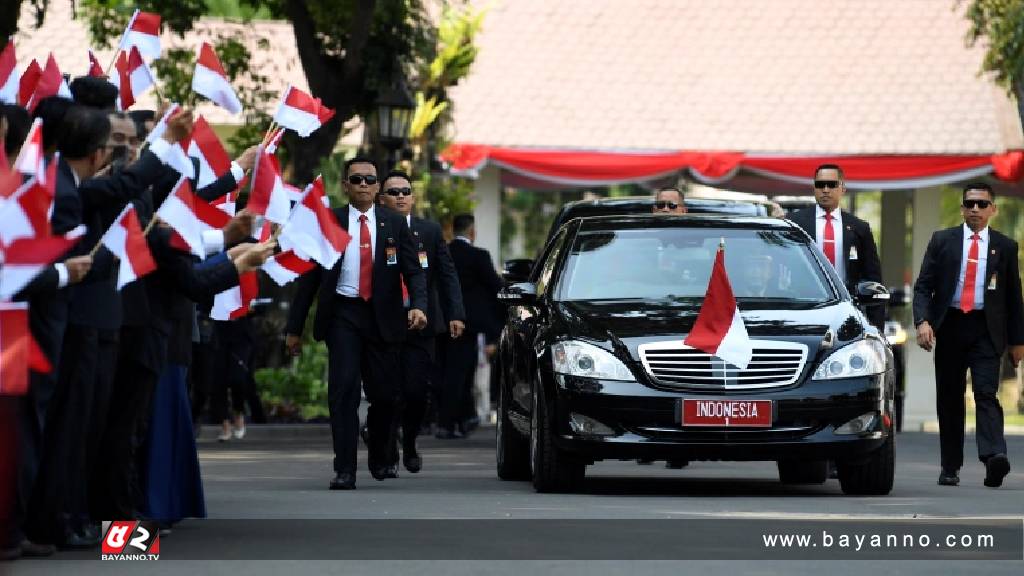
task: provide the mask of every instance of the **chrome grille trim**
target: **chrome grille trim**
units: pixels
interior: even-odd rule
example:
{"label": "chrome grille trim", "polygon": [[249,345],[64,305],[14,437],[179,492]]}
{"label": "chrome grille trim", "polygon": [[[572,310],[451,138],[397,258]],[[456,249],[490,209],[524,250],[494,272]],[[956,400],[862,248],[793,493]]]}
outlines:
{"label": "chrome grille trim", "polygon": [[711,355],[683,344],[682,339],[668,341],[652,342],[640,345],[638,351],[641,362],[647,372],[658,384],[675,389],[732,390],[748,390],[780,387],[792,384],[800,377],[807,359],[808,349],[806,345],[794,342],[769,340],[753,340],[753,357],[747,369],[741,370]]}

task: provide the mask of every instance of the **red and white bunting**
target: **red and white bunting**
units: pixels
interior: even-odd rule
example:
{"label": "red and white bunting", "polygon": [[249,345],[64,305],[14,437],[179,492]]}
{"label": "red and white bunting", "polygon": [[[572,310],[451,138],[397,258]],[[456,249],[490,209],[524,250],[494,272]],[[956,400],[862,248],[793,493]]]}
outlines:
{"label": "red and white bunting", "polygon": [[301,258],[292,251],[289,250],[278,254],[269,259],[263,264],[262,269],[278,285],[283,286],[293,281],[302,275],[310,271],[316,266],[315,262]]}
{"label": "red and white bunting", "polygon": [[0,395],[25,395],[28,389],[30,370],[41,373],[52,372],[52,366],[32,336],[29,326],[28,304],[23,302],[0,302]]}
{"label": "red and white bunting", "polygon": [[228,223],[230,217],[197,196],[192,191],[187,178],[183,176],[158,210],[157,215],[174,229],[186,243],[192,253],[202,259],[206,257],[202,237],[203,232],[221,229]]}
{"label": "red and white bunting", "polygon": [[279,224],[284,224],[288,219],[291,209],[288,191],[271,155],[261,149],[253,174],[253,184],[247,207],[252,214],[263,215],[269,221]]}
{"label": "red and white bunting", "polygon": [[233,114],[237,114],[242,111],[242,106],[214,49],[209,43],[204,42],[199,50],[192,82],[192,90],[198,94],[204,96]]}
{"label": "red and white bunting", "polygon": [[49,56],[45,67],[41,73],[36,84],[32,95],[26,106],[31,112],[42,99],[53,96],[58,96],[69,100],[73,99],[70,89],[59,68],[52,53]]}
{"label": "red and white bunting", "polygon": [[341,226],[332,211],[326,207],[323,200],[325,196],[322,179],[319,175],[310,185],[284,225],[279,236],[279,242],[283,250],[293,250],[298,254],[316,261],[326,269],[331,269],[343,253],[351,238],[346,229]]}
{"label": "red and white bunting", "polygon": [[91,49],[88,51],[89,65],[87,75],[91,77],[104,77],[106,74],[102,66]]}
{"label": "red and white bunting", "polygon": [[128,204],[99,241],[105,246],[116,256],[120,259],[117,283],[118,291],[127,284],[155,270],[156,266],[141,227],[134,205]]}
{"label": "red and white bunting", "polygon": [[281,102],[274,116],[274,120],[280,125],[295,131],[302,137],[307,137],[334,116],[334,111],[324,106],[319,98],[315,98],[308,94],[290,85],[286,90]]}
{"label": "red and white bunting", "polygon": [[232,320],[244,316],[249,312],[251,303],[258,295],[258,279],[255,270],[239,275],[239,285],[217,294],[214,299],[210,314],[211,319],[221,321]]}
{"label": "red and white bunting", "polygon": [[26,107],[33,95],[42,74],[42,69],[34,58],[22,73],[19,79],[18,95],[17,100],[18,105]]}
{"label": "red and white bunting", "polygon": [[33,121],[29,131],[16,159],[13,168],[22,174],[32,176],[43,173],[45,162],[42,133],[42,126],[43,122],[42,118],[36,118]]}
{"label": "red and white bunting", "polygon": [[200,189],[212,184],[218,178],[230,170],[231,164],[231,159],[216,134],[204,118],[200,116],[195,120],[187,149],[188,157],[199,159],[199,171],[196,183],[196,187]]}
{"label": "red and white bunting", "polygon": [[741,369],[746,369],[752,357],[752,343],[748,335],[726,272],[724,261],[724,248],[720,247],[716,255],[706,294],[696,321],[691,331],[685,339],[683,344],[716,356]]}
{"label": "red and white bunting", "polygon": [[161,53],[160,32],[161,18],[159,14],[141,11],[136,8],[121,38],[119,45],[119,51],[129,52],[132,48],[138,48],[141,55],[148,59],[155,59],[160,57]]}
{"label": "red and white bunting", "polygon": [[18,94],[20,82],[20,76],[17,71],[17,65],[15,47],[12,39],[0,54],[0,102],[7,103],[18,103]]}
{"label": "red and white bunting", "polygon": [[77,242],[77,238],[56,236],[47,236],[39,238],[23,238],[15,241],[0,250],[2,261],[0,268],[0,300],[9,300],[48,266],[57,260]]}

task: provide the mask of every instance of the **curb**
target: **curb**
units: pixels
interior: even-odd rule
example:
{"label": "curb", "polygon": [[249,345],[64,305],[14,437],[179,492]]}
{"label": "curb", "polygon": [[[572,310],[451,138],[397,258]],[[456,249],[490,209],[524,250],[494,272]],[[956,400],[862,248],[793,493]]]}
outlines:
{"label": "curb", "polygon": [[[1020,425],[1006,425],[1004,428],[1004,434],[1008,436],[1024,436],[1024,426]],[[919,429],[920,432],[933,433],[939,433],[939,426],[937,421],[927,421],[922,423]],[[965,433],[972,433],[976,432],[976,425],[972,422],[966,423]]]}

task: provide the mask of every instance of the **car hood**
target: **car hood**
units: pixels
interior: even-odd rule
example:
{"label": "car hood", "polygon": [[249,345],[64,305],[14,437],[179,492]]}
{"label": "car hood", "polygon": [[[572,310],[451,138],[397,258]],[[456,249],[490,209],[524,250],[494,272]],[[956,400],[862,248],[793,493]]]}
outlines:
{"label": "car hood", "polygon": [[[696,306],[662,305],[638,302],[619,303],[574,301],[556,303],[553,319],[563,324],[558,331],[569,337],[608,342],[618,350],[627,349],[634,361],[639,359],[637,349],[641,344],[669,340],[682,340],[690,333],[700,309]],[[847,341],[861,337],[865,330],[873,331],[860,311],[848,301],[841,301],[831,304],[805,308],[744,309],[741,304],[741,313],[749,336],[753,339],[799,342],[808,346],[808,358],[815,357],[828,331],[832,330],[837,348]]]}

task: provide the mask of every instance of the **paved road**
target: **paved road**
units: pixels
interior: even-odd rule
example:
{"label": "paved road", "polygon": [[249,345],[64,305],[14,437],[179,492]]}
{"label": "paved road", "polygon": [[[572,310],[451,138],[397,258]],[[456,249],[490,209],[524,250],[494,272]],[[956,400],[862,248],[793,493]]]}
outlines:
{"label": "paved road", "polygon": [[[682,470],[666,470],[662,465],[640,466],[630,462],[609,462],[590,467],[582,494],[541,496],[526,482],[502,482],[495,478],[491,428],[464,440],[442,441],[431,438],[420,442],[426,465],[419,475],[405,472],[397,479],[378,483],[361,469],[356,492],[330,492],[326,488],[331,475],[329,437],[318,435],[272,439],[249,439],[222,444],[201,441],[201,455],[209,516],[221,519],[362,519],[374,518],[444,519],[656,519],[660,518],[765,519],[903,519],[927,517],[987,518],[1023,518],[1024,510],[1024,442],[1011,438],[1010,458],[1018,467],[1000,490],[982,487],[983,468],[972,462],[961,472],[962,484],[957,489],[936,486],[938,438],[933,434],[911,433],[899,435],[896,487],[887,497],[849,497],[842,494],[835,479],[821,486],[797,487],[779,485],[773,463],[697,462]],[[412,574],[515,573],[537,570],[552,574],[599,573],[661,573],[678,570],[682,562],[414,562],[328,562],[302,562],[303,572],[318,573],[344,568],[340,573]],[[879,574],[949,573],[1024,574],[1024,563],[995,561],[944,563],[909,562],[831,562],[827,569],[834,574],[861,574],[866,565]],[[821,574],[821,565],[810,562],[732,562],[720,571],[716,562],[689,562],[685,565],[706,567],[708,573]],[[25,573],[108,573],[112,563],[84,563],[76,560],[97,557],[92,553],[61,553],[62,561],[18,562],[12,566]],[[188,564],[202,573],[276,573],[295,562],[250,564],[208,562]],[[182,524],[162,542],[165,549],[213,537],[211,525],[193,521]],[[288,525],[256,522],[244,524],[255,534]],[[174,564],[162,560],[153,567],[174,571]],[[973,437],[968,437],[968,455],[973,451]]]}

